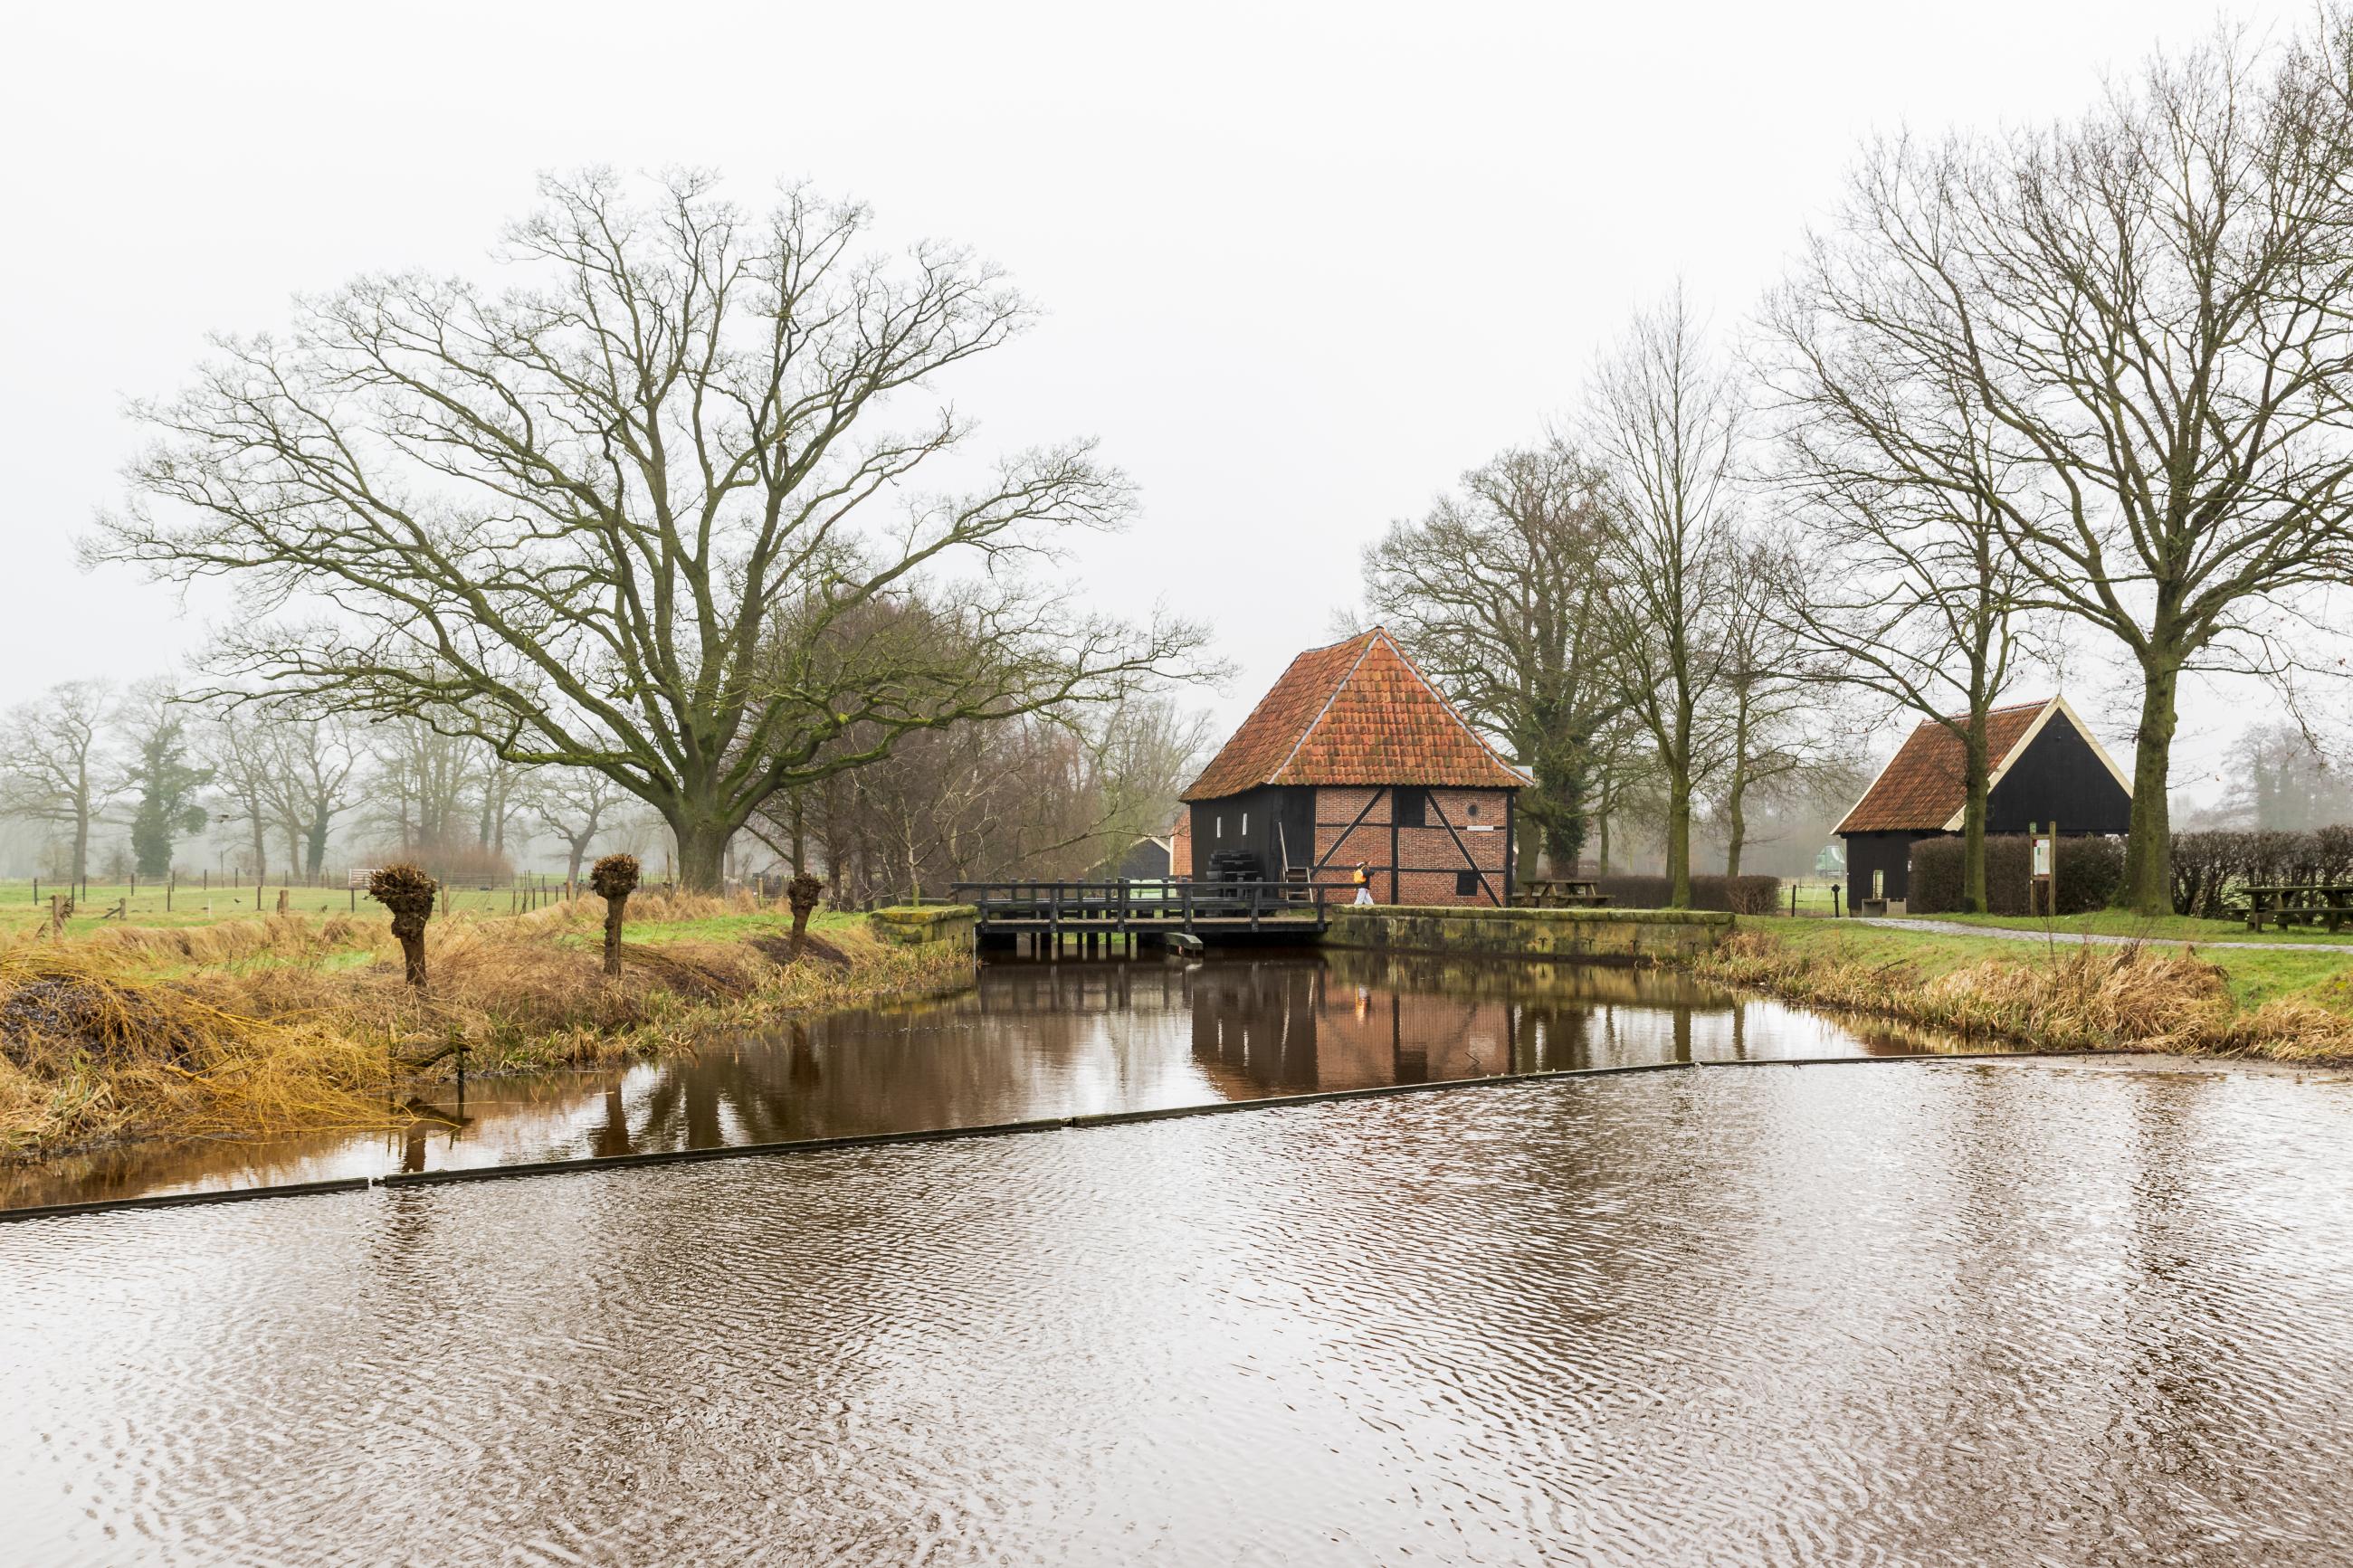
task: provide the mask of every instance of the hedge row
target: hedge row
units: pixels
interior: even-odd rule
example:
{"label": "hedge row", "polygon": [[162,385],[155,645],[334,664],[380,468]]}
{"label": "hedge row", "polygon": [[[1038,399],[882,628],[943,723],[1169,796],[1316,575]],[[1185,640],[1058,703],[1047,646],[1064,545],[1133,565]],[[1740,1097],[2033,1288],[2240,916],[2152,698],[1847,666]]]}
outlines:
{"label": "hedge row", "polygon": [[2185,832],[2172,836],[2171,898],[2176,913],[2219,918],[2228,915],[2232,890],[2244,886],[2353,881],[2353,826],[2341,825],[2306,832],[2274,830]]}
{"label": "hedge row", "polygon": [[[2059,914],[2074,914],[2105,908],[2112,901],[2123,879],[2124,847],[2121,839],[2094,837],[2060,838],[2055,870]],[[1964,839],[1954,837],[1922,839],[1911,847],[1907,910],[1914,914],[1956,912],[1963,910]],[[1987,913],[2023,916],[2031,911],[2031,839],[2022,836],[1990,836],[1986,839]]]}
{"label": "hedge row", "polygon": [[[1772,914],[1778,907],[1781,886],[1779,878],[1750,874],[1730,879],[1721,875],[1694,875],[1691,879],[1693,909],[1755,915]],[[1619,875],[1599,878],[1596,890],[1609,897],[1612,908],[1662,909],[1670,897],[1671,881],[1663,876]]]}

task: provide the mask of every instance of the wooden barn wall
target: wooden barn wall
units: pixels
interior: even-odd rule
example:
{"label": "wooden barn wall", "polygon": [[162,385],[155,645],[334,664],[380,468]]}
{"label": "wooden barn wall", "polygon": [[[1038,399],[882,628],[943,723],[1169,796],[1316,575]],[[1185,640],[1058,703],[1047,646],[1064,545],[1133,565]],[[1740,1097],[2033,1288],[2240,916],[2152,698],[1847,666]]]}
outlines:
{"label": "wooden barn wall", "polygon": [[2055,714],[1991,790],[1989,799],[1989,832],[2006,835],[2026,833],[2031,824],[2047,824],[2056,819],[2063,834],[2124,834],[2129,826],[2130,795],[2117,782],[2084,736],[2063,714]]}
{"label": "wooden barn wall", "polygon": [[1873,870],[1884,871],[1884,896],[1890,899],[1908,899],[1909,856],[1912,845],[1918,839],[1931,835],[1910,832],[1851,833],[1843,836],[1847,850],[1847,907],[1853,910],[1861,900],[1871,896]]}
{"label": "wooden barn wall", "polygon": [[1191,805],[1192,875],[1198,879],[1208,878],[1211,856],[1222,851],[1247,850],[1256,858],[1260,876],[1269,880],[1280,879],[1285,850],[1294,864],[1303,862],[1313,836],[1313,790],[1299,786],[1264,786],[1235,795]]}

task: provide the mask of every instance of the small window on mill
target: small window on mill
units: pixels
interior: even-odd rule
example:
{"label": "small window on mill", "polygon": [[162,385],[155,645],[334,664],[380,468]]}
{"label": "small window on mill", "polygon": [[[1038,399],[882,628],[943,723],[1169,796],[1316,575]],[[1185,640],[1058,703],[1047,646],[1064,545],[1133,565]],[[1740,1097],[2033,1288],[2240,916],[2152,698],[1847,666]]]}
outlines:
{"label": "small window on mill", "polygon": [[1479,876],[1476,870],[1467,870],[1457,871],[1455,889],[1456,896],[1466,897],[1474,896],[1481,891]]}
{"label": "small window on mill", "polygon": [[1479,818],[1481,812],[1481,808],[1479,803],[1473,802],[1468,805],[1466,809],[1468,817],[1473,819]]}

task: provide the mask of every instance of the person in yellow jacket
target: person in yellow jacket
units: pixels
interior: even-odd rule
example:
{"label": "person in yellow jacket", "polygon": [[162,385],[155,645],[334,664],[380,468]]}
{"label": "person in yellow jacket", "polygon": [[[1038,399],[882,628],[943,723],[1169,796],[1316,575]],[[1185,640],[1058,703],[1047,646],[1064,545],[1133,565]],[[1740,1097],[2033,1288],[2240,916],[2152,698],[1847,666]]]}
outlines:
{"label": "person in yellow jacket", "polygon": [[1358,863],[1355,868],[1352,879],[1356,889],[1352,902],[1356,905],[1371,905],[1376,901],[1370,890],[1368,871],[1365,863]]}

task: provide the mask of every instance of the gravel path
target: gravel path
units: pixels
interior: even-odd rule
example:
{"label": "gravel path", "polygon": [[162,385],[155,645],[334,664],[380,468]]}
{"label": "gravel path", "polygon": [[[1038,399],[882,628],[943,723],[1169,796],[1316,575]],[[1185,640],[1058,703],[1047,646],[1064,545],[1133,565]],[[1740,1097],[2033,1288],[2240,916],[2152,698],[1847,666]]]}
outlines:
{"label": "gravel path", "polygon": [[1928,919],[1856,917],[1858,923],[1885,929],[2031,942],[2048,942],[2112,945],[2155,944],[2170,945],[2185,940],[2199,947],[2265,951],[2323,951],[2353,953],[2353,943],[2306,942],[2263,942],[2168,938],[2136,938],[2114,935],[2070,932],[2047,932],[2043,931],[1981,926]]}

